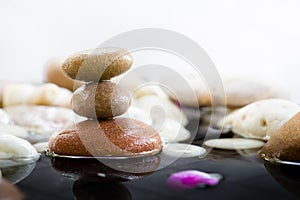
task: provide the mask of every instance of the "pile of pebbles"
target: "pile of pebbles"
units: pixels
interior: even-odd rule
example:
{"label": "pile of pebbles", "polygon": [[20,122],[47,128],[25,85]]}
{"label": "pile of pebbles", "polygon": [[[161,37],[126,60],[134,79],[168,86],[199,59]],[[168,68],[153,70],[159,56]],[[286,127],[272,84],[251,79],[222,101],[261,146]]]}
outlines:
{"label": "pile of pebbles", "polygon": [[86,82],[86,84],[76,90],[73,95],[72,102],[72,108],[74,112],[81,116],[94,119],[110,119],[121,115],[127,111],[130,105],[131,100],[130,95],[126,90],[111,82],[110,79],[123,73],[130,69],[132,65],[132,58],[130,54],[123,49],[115,48],[105,48],[101,49],[97,49],[93,52],[83,52],[70,57],[63,63],[62,68],[65,73],[71,78]]}
{"label": "pile of pebbles", "polygon": [[161,151],[162,147],[162,143],[158,134],[154,129],[140,121],[119,116],[125,113],[129,108],[131,101],[131,96],[126,90],[111,82],[111,78],[122,74],[130,69],[133,63],[132,58],[128,51],[120,48],[101,48],[91,51],[84,51],[73,55],[66,59],[62,66],[64,73],[71,78],[75,80],[83,81],[86,83],[74,92],[72,99],[72,108],[75,113],[88,119],[85,121],[79,122],[72,127],[63,130],[53,135],[49,141],[49,148],[54,154],[78,156],[129,156],[139,154],[155,154]]}

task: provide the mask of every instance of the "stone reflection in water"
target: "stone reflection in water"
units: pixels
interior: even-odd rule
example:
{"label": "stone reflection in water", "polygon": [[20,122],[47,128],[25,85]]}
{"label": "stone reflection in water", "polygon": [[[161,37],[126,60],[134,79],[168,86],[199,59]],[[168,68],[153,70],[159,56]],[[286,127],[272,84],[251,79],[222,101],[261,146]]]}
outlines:
{"label": "stone reflection in water", "polygon": [[300,198],[300,192],[299,188],[300,184],[300,165],[284,164],[265,162],[265,166],[267,170],[276,181],[288,191],[297,197]]}
{"label": "stone reflection in water", "polygon": [[[55,157],[51,159],[52,167],[63,176],[70,179],[75,180],[82,180],[90,182],[122,182],[135,180],[143,177],[149,175],[155,171],[159,165],[160,161],[159,156],[150,156],[148,157],[137,158],[131,159],[119,159],[112,160],[116,166],[120,166],[119,170],[110,167],[110,165],[106,165],[101,162],[95,158],[90,158],[86,159],[80,158],[67,158]],[[130,166],[135,169],[135,173],[131,172],[122,171],[122,166],[126,168]]]}
{"label": "stone reflection in water", "polygon": [[109,183],[91,182],[87,182],[79,180],[74,182],[73,187],[73,192],[75,199],[80,200],[98,199],[109,200],[131,200],[132,198],[131,194],[127,187],[120,183]]}

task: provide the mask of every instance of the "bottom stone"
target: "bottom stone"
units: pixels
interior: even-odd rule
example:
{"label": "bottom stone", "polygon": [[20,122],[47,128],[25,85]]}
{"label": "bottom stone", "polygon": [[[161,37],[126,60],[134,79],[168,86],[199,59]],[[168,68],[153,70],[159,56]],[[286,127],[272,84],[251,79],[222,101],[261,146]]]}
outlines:
{"label": "bottom stone", "polygon": [[126,118],[114,118],[116,119],[101,120],[97,121],[93,120],[87,120],[79,123],[67,129],[65,129],[53,135],[49,141],[49,149],[51,153],[70,156],[92,156],[96,157],[111,156],[136,156],[145,154],[149,155],[153,155],[160,152],[162,148],[162,142],[157,132],[151,127],[137,120]]}

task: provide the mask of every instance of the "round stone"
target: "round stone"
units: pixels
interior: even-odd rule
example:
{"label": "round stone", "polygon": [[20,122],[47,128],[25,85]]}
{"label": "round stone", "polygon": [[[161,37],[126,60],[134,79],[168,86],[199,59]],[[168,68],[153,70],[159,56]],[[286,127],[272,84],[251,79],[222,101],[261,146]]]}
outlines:
{"label": "round stone", "polygon": [[58,155],[81,156],[113,156],[117,157],[128,156],[137,156],[152,155],[160,152],[162,148],[162,143],[158,133],[153,128],[142,122],[128,118],[115,118],[117,119],[103,120],[87,120],[79,123],[67,129],[65,129],[53,135],[49,141],[49,145],[50,151]]}
{"label": "round stone", "polygon": [[108,48],[100,48],[91,50],[83,51],[73,55],[66,59],[62,65],[62,69],[66,75],[73,79],[78,80],[89,82],[90,81],[98,82],[100,80],[109,80],[113,77],[117,76],[129,70],[132,64],[132,57],[129,52],[121,48],[110,47]]}
{"label": "round stone", "polygon": [[108,81],[97,83],[90,83],[83,86],[77,89],[74,93],[72,99],[72,108],[74,112],[81,116],[89,118],[112,118],[121,115],[126,112],[130,105],[131,100],[130,95],[126,90],[120,87],[115,84]]}
{"label": "round stone", "polygon": [[[221,119],[219,123],[219,127],[231,127],[232,132],[245,138],[251,138],[255,139],[268,140],[279,128],[296,114],[300,111],[300,106],[295,103],[294,102],[282,99],[267,99],[252,103],[242,108],[231,113],[224,118],[224,120]],[[224,122],[224,125],[220,125]]]}
{"label": "round stone", "polygon": [[39,158],[40,156],[34,148],[29,142],[25,140],[12,135],[0,135],[0,147],[1,151],[0,158],[0,166],[3,168],[16,166],[21,165],[23,165],[36,162]]}
{"label": "round stone", "polygon": [[13,135],[20,138],[24,139],[28,139],[29,135],[29,134],[25,127],[20,126],[12,124],[1,124],[0,122],[0,135],[6,135],[4,134]]}
{"label": "round stone", "polygon": [[76,90],[77,88],[84,84],[84,82],[76,81],[66,76],[62,69],[62,63],[63,61],[59,59],[52,59],[48,61],[45,66],[45,82],[50,83],[56,84],[58,86],[68,89],[72,91]]}
{"label": "round stone", "polygon": [[6,199],[21,200],[25,198],[18,188],[5,180],[0,178],[0,199]]}
{"label": "round stone", "polygon": [[263,148],[260,154],[263,158],[272,161],[276,160],[296,162],[299,163],[300,161],[300,128],[299,130],[300,124],[300,112],[299,112],[289,120],[281,127],[279,129],[269,140]]}
{"label": "round stone", "polygon": [[[26,105],[20,105],[7,107],[5,109],[11,119],[14,123],[14,126],[10,125],[0,125],[0,133],[6,130],[6,132],[25,139],[33,143],[40,142],[44,142],[48,141],[50,137],[53,133],[71,125],[74,123],[74,113],[71,109],[59,107],[48,106]],[[26,130],[22,129],[25,128]]]}

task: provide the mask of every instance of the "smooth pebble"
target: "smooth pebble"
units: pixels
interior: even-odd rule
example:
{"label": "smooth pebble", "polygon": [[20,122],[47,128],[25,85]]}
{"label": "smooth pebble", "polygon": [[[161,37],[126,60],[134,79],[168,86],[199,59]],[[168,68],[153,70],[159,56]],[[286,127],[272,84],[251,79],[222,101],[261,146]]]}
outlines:
{"label": "smooth pebble", "polygon": [[83,51],[73,55],[68,58],[63,62],[62,67],[63,70],[66,75],[73,79],[88,82],[92,81],[97,82],[101,80],[108,80],[125,72],[131,68],[133,62],[132,57],[129,52],[121,48],[110,47],[106,48],[99,48],[91,50]]}
{"label": "smooth pebble", "polygon": [[184,158],[193,157],[199,157],[203,156],[206,152],[207,151],[203,148],[199,146],[187,144],[179,143],[171,143],[165,145],[162,152],[162,155],[179,158],[180,157]]}
{"label": "smooth pebble", "polygon": [[205,141],[204,144],[209,147],[217,148],[227,150],[247,149],[251,149],[260,148],[265,144],[263,141],[251,139],[241,138],[223,138],[219,139],[213,139]]}

